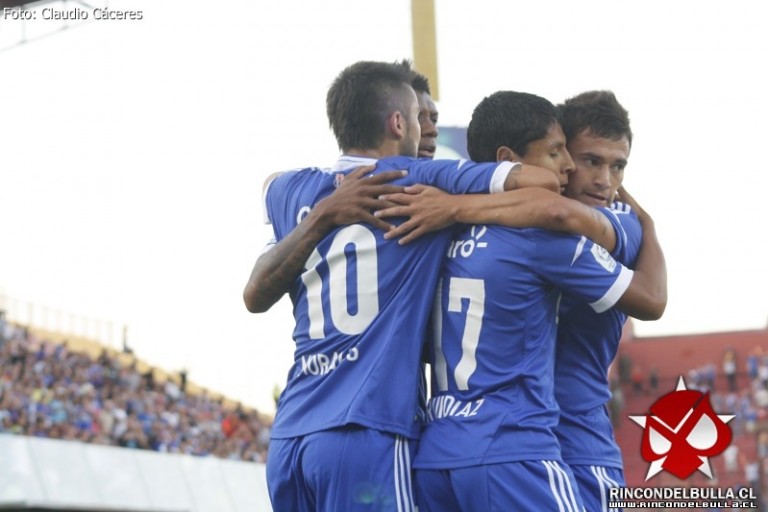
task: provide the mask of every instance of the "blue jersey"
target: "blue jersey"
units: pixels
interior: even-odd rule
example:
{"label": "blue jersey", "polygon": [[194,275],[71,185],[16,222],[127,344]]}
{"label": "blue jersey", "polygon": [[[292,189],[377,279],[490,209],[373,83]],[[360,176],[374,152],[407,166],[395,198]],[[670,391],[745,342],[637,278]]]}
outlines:
{"label": "blue jersey", "polygon": [[[406,246],[384,239],[381,231],[365,224],[337,227],[323,239],[307,260],[304,271],[296,280],[290,291],[296,325],[293,335],[296,348],[286,387],[279,400],[272,432],[273,438],[290,438],[349,424],[355,424],[412,438],[418,438],[423,418],[419,416],[418,395],[421,353],[435,286],[451,233],[446,231],[429,234]],[[266,194],[266,209],[278,241],[285,237],[318,201],[329,195],[354,167],[376,162],[370,159],[343,157],[335,170],[307,169],[283,173],[270,184]],[[396,183],[406,185],[421,183],[436,186],[452,193],[480,193],[502,190],[504,179],[514,164],[508,163],[476,164],[464,161],[423,161],[405,157],[378,160],[376,171],[406,169],[410,174]]]}
{"label": "blue jersey", "polygon": [[495,226],[470,226],[451,243],[437,293],[434,313],[433,396],[429,403],[427,424],[414,463],[415,468],[449,469],[477,465],[533,460],[560,460],[559,446],[553,431],[558,419],[558,409],[554,395],[554,349],[556,333],[556,312],[561,290],[574,293],[597,311],[605,311],[614,305],[629,285],[633,272],[617,263],[603,248],[584,238],[537,229],[514,229]]}
{"label": "blue jersey", "polygon": [[[605,406],[611,395],[607,378],[608,368],[616,356],[623,328],[627,315],[615,308],[598,314],[576,295],[563,295],[560,307],[556,354],[555,387],[556,397],[561,410],[560,423],[556,431],[561,444],[563,460],[569,464],[599,465],[622,468],[622,459]],[[624,241],[620,250],[614,252],[615,259],[629,267],[634,267],[642,240],[642,229],[635,213],[624,203],[615,203],[609,212],[618,220],[616,238],[621,237]]]}

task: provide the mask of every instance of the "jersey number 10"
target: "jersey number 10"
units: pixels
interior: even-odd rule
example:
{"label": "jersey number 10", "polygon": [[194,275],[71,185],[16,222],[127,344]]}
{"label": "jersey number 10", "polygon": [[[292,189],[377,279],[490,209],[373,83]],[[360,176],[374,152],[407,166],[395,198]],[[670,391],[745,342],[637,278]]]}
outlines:
{"label": "jersey number 10", "polygon": [[[335,329],[345,334],[354,335],[362,333],[371,323],[379,312],[378,273],[378,260],[375,235],[367,228],[359,225],[350,225],[338,231],[335,235],[324,259],[316,248],[306,262],[307,270],[300,276],[306,288],[310,338],[317,339],[325,337],[325,318],[322,293],[325,287],[328,298],[331,320]],[[354,252],[356,267],[356,282],[351,292],[356,295],[357,311],[353,314],[349,313],[348,282],[348,259],[346,251],[349,246]],[[328,264],[327,282],[324,286],[318,267],[324,260]]]}

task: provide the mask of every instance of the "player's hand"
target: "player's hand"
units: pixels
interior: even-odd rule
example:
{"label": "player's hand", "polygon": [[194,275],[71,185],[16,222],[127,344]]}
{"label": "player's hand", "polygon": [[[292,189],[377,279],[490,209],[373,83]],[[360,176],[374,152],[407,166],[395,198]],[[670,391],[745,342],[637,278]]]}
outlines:
{"label": "player's hand", "polygon": [[642,225],[653,222],[650,216],[628,192],[622,185],[617,191],[617,200],[621,201],[629,205],[638,217],[638,219]]}
{"label": "player's hand", "polygon": [[330,195],[318,203],[312,210],[331,226],[349,225],[355,223],[368,223],[384,231],[390,230],[394,227],[382,219],[373,215],[373,211],[393,206],[393,204],[379,197],[386,195],[402,193],[406,187],[388,184],[407,175],[407,171],[398,170],[382,172],[376,175],[369,175],[375,169],[374,165],[359,167],[344,177],[337,189]]}
{"label": "player's hand", "polygon": [[429,232],[445,228],[455,223],[451,201],[453,196],[436,188],[423,185],[406,186],[404,193],[389,194],[381,198],[398,205],[376,211],[375,215],[382,218],[393,217],[409,217],[406,221],[385,234],[383,238],[390,239],[403,237],[397,242],[402,245],[406,244]]}

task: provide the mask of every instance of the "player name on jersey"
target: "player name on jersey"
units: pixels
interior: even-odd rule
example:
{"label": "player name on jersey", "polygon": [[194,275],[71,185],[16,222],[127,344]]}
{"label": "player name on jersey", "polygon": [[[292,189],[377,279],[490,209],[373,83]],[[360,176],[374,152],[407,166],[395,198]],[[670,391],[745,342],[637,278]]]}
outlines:
{"label": "player name on jersey", "polygon": [[332,371],[344,362],[355,362],[359,357],[359,351],[357,347],[353,347],[345,352],[335,352],[331,355],[320,353],[302,356],[301,361],[301,369],[300,374],[317,376],[318,375],[324,375]]}
{"label": "player name on jersey", "polygon": [[433,421],[440,418],[451,416],[458,416],[470,417],[476,415],[484,402],[484,399],[465,401],[459,400],[450,395],[443,395],[429,400],[428,409],[428,421]]}

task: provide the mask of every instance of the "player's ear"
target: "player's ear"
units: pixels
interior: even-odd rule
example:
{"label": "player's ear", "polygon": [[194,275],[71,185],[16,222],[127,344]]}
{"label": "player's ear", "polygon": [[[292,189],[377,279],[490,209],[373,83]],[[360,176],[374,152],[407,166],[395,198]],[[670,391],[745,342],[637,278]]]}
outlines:
{"label": "player's ear", "polygon": [[497,162],[506,161],[520,162],[521,160],[520,156],[514,151],[510,148],[506,146],[500,146],[496,152],[496,158]]}
{"label": "player's ear", "polygon": [[404,136],[406,127],[405,119],[400,111],[395,111],[388,116],[387,126],[388,130],[393,134],[396,139],[400,139]]}

